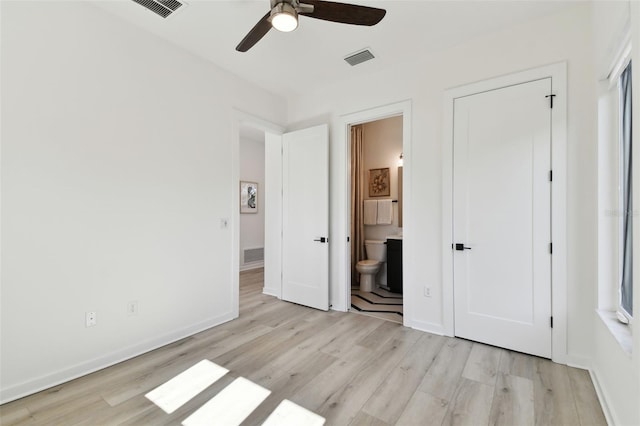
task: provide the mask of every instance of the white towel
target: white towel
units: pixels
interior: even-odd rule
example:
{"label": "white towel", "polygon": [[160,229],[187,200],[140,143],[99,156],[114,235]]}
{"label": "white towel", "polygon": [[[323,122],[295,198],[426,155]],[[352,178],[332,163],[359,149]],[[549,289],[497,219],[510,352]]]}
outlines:
{"label": "white towel", "polygon": [[393,212],[392,199],[385,199],[383,200],[378,200],[377,207],[377,224],[382,225],[388,225],[392,224]]}
{"label": "white towel", "polygon": [[378,200],[364,200],[364,225],[377,225],[378,204]]}

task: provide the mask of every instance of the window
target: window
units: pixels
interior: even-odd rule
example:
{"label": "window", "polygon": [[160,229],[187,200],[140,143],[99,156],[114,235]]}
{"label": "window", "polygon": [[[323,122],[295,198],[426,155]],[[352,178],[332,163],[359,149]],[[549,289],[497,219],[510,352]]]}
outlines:
{"label": "window", "polygon": [[[598,84],[598,258],[597,314],[623,350],[630,355],[633,351],[633,337],[637,315],[633,318],[633,308],[632,303],[634,287],[638,291],[633,279],[633,221],[639,216],[634,213],[633,191],[632,128],[631,92],[632,88],[631,37],[629,33],[620,36],[618,47],[609,49],[609,53],[618,52],[607,57],[608,64],[602,63],[598,71],[601,78]],[[636,220],[636,227],[640,226]]]}
{"label": "window", "polygon": [[631,93],[632,89],[631,74],[632,66],[630,61],[620,75],[618,82],[619,96],[619,122],[618,137],[620,149],[620,193],[621,229],[620,240],[621,266],[619,294],[619,309],[629,320],[633,315],[633,242],[632,238],[633,228],[632,165],[632,106]]}

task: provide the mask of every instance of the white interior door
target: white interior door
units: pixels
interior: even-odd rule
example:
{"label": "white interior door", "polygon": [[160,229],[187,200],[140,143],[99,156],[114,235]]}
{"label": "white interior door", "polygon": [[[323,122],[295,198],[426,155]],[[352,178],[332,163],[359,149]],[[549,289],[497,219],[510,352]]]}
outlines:
{"label": "white interior door", "polygon": [[549,177],[551,158],[551,113],[548,96],[551,92],[551,78],[506,87],[456,99],[454,105],[454,143],[453,210],[454,262],[455,336],[544,357],[551,358],[551,297],[550,210],[551,184]]}
{"label": "white interior door", "polygon": [[290,133],[283,135],[283,254],[282,299],[322,310],[329,310],[328,265],[328,132],[327,124]]}

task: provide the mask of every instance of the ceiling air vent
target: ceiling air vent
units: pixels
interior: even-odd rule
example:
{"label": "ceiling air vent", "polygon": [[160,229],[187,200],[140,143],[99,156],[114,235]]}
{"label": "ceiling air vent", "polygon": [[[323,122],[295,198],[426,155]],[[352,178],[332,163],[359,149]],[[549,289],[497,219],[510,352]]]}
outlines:
{"label": "ceiling air vent", "polygon": [[184,5],[184,4],[176,0],[133,0],[134,2],[139,4],[155,13],[164,18],[166,18],[177,10]]}
{"label": "ceiling air vent", "polygon": [[343,59],[352,66],[354,66],[364,62],[376,58],[369,49],[366,49],[355,53],[348,56]]}

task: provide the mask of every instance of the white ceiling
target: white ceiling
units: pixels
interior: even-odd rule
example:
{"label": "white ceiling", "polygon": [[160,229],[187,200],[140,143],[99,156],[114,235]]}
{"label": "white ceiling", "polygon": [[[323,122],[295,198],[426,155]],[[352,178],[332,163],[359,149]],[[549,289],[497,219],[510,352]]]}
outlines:
{"label": "white ceiling", "polygon": [[[235,52],[235,46],[268,10],[270,0],[186,0],[187,6],[165,20],[130,0],[95,1],[98,6],[151,32],[269,91],[287,97],[305,93],[306,88],[322,86],[338,79],[356,79],[362,75],[389,67],[401,67],[436,50],[445,49],[474,37],[556,12],[576,1],[490,1],[478,0],[460,1],[342,0],[348,2],[387,9],[386,17],[375,27],[363,27],[333,23],[302,17],[298,29],[291,33],[282,33],[272,30],[247,53]],[[342,59],[347,55],[368,46],[377,58],[353,68]]]}

